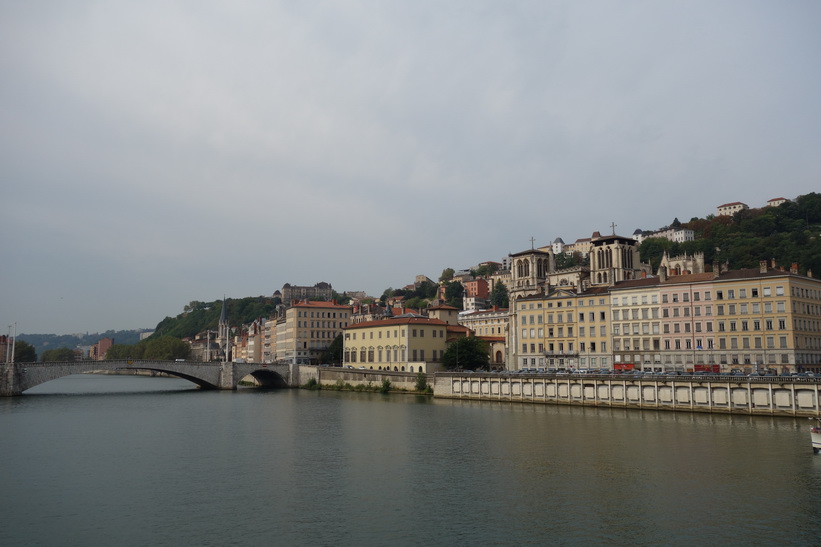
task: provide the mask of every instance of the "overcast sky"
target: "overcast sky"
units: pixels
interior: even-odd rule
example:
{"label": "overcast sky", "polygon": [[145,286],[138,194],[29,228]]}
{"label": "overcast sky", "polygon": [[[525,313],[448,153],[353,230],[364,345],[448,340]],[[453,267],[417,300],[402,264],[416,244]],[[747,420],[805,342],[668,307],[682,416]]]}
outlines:
{"label": "overcast sky", "polygon": [[446,266],[457,269],[492,260],[562,237],[568,243],[611,228],[624,235],[714,213],[717,205],[738,200],[757,208],[770,199],[820,191],[821,125],[821,2],[814,1],[333,1],[4,1],[0,1],[0,229],[0,334],[16,321],[18,333],[65,333],[153,327],[166,316],[176,316],[189,301],[272,294],[285,283],[304,285],[327,281],[338,291],[363,290],[377,297],[388,287],[401,287],[422,273],[436,280]]}

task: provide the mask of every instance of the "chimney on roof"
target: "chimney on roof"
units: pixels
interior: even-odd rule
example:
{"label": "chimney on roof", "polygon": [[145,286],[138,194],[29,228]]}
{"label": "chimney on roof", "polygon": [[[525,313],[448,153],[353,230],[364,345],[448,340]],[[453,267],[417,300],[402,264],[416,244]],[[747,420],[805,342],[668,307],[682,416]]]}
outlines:
{"label": "chimney on roof", "polygon": [[768,268],[766,260],[761,260],[759,264],[759,272],[762,273],[766,273]]}
{"label": "chimney on roof", "polygon": [[774,270],[777,266],[777,264],[775,259],[773,258],[771,258],[771,266]]}
{"label": "chimney on roof", "polygon": [[806,275],[807,277],[812,278],[813,278],[813,274],[811,269],[808,269]]}
{"label": "chimney on roof", "polygon": [[800,264],[793,262],[790,268],[790,273],[793,274],[797,275],[799,270],[799,265]]}
{"label": "chimney on roof", "polygon": [[659,268],[659,278],[661,283],[666,282],[667,278],[667,269],[664,265]]}
{"label": "chimney on roof", "polygon": [[714,261],[712,270],[713,274],[713,277],[716,278],[720,275],[720,266],[718,261]]}

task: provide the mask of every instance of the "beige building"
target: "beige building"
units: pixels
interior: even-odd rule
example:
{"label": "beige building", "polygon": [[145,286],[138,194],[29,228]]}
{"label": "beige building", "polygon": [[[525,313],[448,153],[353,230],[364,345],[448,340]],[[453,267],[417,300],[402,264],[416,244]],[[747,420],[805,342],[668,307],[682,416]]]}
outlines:
{"label": "beige building", "polygon": [[344,363],[355,368],[412,372],[433,372],[441,369],[441,359],[447,347],[448,333],[448,324],[443,320],[411,314],[401,316],[351,325],[344,328]]}
{"label": "beige building", "polygon": [[324,282],[320,282],[312,286],[297,286],[286,283],[281,290],[274,293],[274,296],[280,296],[282,303],[286,306],[291,306],[293,302],[313,299],[330,301],[333,297],[333,290],[331,284]]}
{"label": "beige building", "polygon": [[741,202],[732,202],[721,205],[717,207],[717,216],[731,216],[736,213],[744,209],[748,209],[748,205]]}
{"label": "beige building", "polygon": [[284,310],[282,315],[277,319],[275,353],[277,361],[288,361],[300,364],[318,364],[319,356],[348,325],[351,319],[352,307],[338,304],[333,301],[328,302],[316,301],[301,301]]}

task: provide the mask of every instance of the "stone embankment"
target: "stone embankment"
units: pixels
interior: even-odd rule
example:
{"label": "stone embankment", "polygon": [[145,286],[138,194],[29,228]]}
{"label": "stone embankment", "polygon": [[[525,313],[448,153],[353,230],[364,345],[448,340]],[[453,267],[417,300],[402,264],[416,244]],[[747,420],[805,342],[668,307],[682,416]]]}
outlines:
{"label": "stone embankment", "polygon": [[672,376],[631,377],[624,375],[550,375],[462,373],[436,373],[433,387],[434,396],[444,398],[550,404],[560,404],[660,410],[756,415],[821,417],[821,379],[768,377]]}

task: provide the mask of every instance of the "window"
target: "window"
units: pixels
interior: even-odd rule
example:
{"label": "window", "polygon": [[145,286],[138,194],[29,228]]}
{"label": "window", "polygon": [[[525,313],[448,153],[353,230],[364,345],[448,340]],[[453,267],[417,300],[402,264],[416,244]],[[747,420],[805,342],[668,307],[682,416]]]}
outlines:
{"label": "window", "polygon": [[771,296],[771,288],[769,287],[764,287],[763,290],[763,295],[764,297],[768,297]]}
{"label": "window", "polygon": [[776,286],[776,296],[784,296],[784,287],[782,286]]}
{"label": "window", "polygon": [[756,298],[759,296],[758,292],[758,288],[752,288],[751,291],[751,296],[755,298]]}
{"label": "window", "polygon": [[735,297],[735,290],[730,289],[730,290],[727,291],[727,295],[728,299],[734,299]]}

